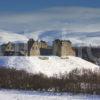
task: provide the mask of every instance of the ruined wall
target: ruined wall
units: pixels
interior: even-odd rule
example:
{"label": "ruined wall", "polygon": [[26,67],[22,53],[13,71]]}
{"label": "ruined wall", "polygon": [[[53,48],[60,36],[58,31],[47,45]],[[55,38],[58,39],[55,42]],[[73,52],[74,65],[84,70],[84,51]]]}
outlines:
{"label": "ruined wall", "polygon": [[2,46],[0,44],[0,56],[3,56]]}
{"label": "ruined wall", "polygon": [[20,43],[14,44],[10,42],[6,44],[5,43],[2,47],[2,52],[1,50],[0,55],[11,56],[32,56],[47,55],[54,55],[62,57],[67,56],[71,56],[69,55],[75,56],[75,50],[73,50],[72,45],[70,41],[62,40],[60,40],[58,39],[53,42],[53,46],[52,46],[49,48],[48,44],[44,41],[39,41],[41,42],[35,41],[32,39],[30,39],[26,44],[24,43]]}
{"label": "ruined wall", "polygon": [[46,48],[44,49],[48,48],[48,44],[44,41],[40,41],[39,43],[39,47],[41,50],[41,48],[43,49]]}
{"label": "ruined wall", "polygon": [[61,57],[68,56],[72,56],[70,55],[75,56],[75,51],[73,49],[70,41],[62,40],[55,40],[53,43],[53,55],[59,56]]}
{"label": "ruined wall", "polygon": [[40,54],[39,42],[37,41],[32,40],[34,39],[30,39],[28,42],[28,56],[39,56]]}
{"label": "ruined wall", "polygon": [[71,43],[66,41],[62,41],[61,48],[61,54],[62,58],[64,56],[75,56],[75,52],[73,48],[72,47]]}
{"label": "ruined wall", "polygon": [[61,54],[60,41],[61,40],[56,39],[58,40],[53,41],[53,55],[55,55],[60,56]]}
{"label": "ruined wall", "polygon": [[6,43],[4,50],[5,48],[5,52],[8,52],[13,51],[14,52],[15,51],[14,44],[10,42],[7,44]]}
{"label": "ruined wall", "polygon": [[0,46],[2,56],[27,56],[27,52],[28,48],[27,50],[27,44],[23,43],[13,43],[9,42],[9,43],[1,45],[1,48]]}
{"label": "ruined wall", "polygon": [[1,47],[3,47],[3,49],[2,52],[3,50],[3,55],[6,56],[10,56],[14,55],[15,51],[15,47],[13,43],[9,42],[10,43],[5,44]]}
{"label": "ruined wall", "polygon": [[28,47],[27,53],[29,57],[30,55],[30,51],[35,41],[33,39],[29,39],[28,43],[27,41]]}
{"label": "ruined wall", "polygon": [[30,56],[39,56],[40,54],[40,49],[38,43],[39,42],[34,42],[29,52],[30,52]]}

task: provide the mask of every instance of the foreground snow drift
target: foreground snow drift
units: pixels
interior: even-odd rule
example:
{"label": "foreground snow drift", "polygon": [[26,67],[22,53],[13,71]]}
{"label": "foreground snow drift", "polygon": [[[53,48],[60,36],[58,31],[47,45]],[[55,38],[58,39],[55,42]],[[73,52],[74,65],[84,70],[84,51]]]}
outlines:
{"label": "foreground snow drift", "polygon": [[100,67],[96,65],[84,60],[80,58],[71,56],[67,57],[67,59],[63,59],[59,57],[55,56],[45,56],[47,57],[42,56],[40,57],[0,57],[0,65],[9,67],[13,67],[19,69],[24,69],[29,72],[35,73],[39,73],[40,72],[49,76],[53,76],[51,75],[56,74],[67,72],[66,71],[68,72],[76,68],[80,68],[79,69],[83,68],[90,69],[94,70],[95,69]]}
{"label": "foreground snow drift", "polygon": [[0,90],[0,100],[100,100],[100,96],[96,95],[75,95],[64,93],[63,94],[57,93],[45,93],[47,92],[42,93],[33,91],[34,92],[30,91],[22,91],[8,90]]}

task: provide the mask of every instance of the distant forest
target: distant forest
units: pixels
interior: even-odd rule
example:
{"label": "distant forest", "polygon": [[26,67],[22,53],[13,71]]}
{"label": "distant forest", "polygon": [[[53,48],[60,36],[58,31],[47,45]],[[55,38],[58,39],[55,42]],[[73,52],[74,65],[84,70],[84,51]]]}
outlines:
{"label": "distant forest", "polygon": [[29,90],[44,91],[61,92],[61,93],[63,92],[80,93],[87,93],[96,94],[100,94],[100,70],[94,72],[90,70],[81,69],[83,70],[81,70],[75,69],[68,73],[56,75],[54,75],[51,77],[49,77],[41,73],[37,74],[27,73],[26,71],[22,70],[17,70],[13,68],[8,68],[0,67],[0,88],[9,89]]}

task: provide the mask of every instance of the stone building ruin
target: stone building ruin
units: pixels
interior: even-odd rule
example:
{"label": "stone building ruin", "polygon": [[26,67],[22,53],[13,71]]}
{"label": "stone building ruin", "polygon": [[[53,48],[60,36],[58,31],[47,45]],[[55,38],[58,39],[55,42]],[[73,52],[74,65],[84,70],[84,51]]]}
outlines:
{"label": "stone building ruin", "polygon": [[72,49],[72,45],[70,41],[64,40],[60,40],[58,39],[54,41],[53,44],[53,55],[54,55],[62,57],[71,56],[75,56],[75,52],[73,48]]}
{"label": "stone building ruin", "polygon": [[0,48],[1,48],[1,52],[0,54],[2,54],[4,56],[42,56],[42,55],[44,56],[53,55],[61,57],[72,56],[70,55],[75,56],[75,51],[72,46],[71,42],[66,40],[62,40],[56,39],[57,40],[53,41],[53,45],[51,46],[49,46],[47,42],[43,41],[36,41],[33,39],[28,39],[30,40],[26,43],[12,43],[10,42],[6,44],[3,44]]}

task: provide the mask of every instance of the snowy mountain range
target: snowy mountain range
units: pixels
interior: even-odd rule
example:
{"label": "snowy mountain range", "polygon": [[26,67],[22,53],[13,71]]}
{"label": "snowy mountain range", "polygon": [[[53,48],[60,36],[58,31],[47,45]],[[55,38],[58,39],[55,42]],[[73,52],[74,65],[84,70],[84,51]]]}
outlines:
{"label": "snowy mountain range", "polygon": [[0,31],[0,44],[10,42],[8,41],[13,42],[26,42],[28,39],[26,36],[15,33],[6,31]]}
{"label": "snowy mountain range", "polygon": [[28,42],[26,41],[30,38],[34,38],[36,40],[44,40],[50,43],[55,39],[61,39],[70,40],[73,44],[74,45],[84,46],[85,45],[100,46],[100,32],[90,32],[92,33],[84,32],[85,33],[81,32],[72,32],[68,30],[44,30],[44,31],[28,32],[16,33],[5,31],[0,31],[0,44],[3,43],[11,41],[12,42]]}

